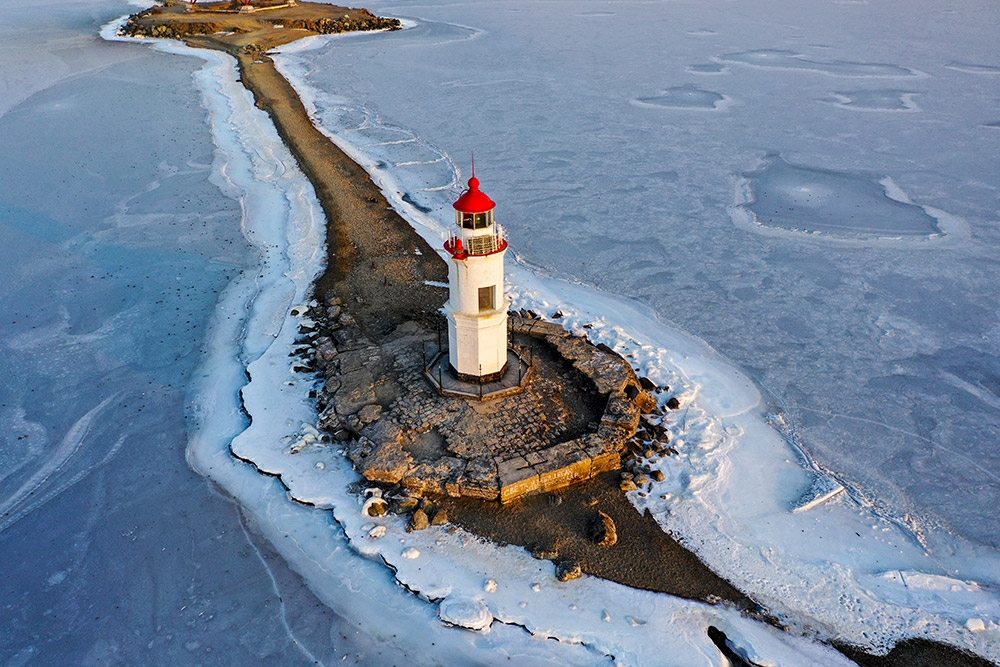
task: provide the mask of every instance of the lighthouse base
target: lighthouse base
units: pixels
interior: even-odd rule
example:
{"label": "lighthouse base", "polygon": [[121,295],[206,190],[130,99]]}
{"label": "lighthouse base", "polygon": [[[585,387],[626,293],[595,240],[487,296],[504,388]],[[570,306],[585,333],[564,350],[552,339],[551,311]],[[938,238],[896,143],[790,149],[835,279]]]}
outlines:
{"label": "lighthouse base", "polygon": [[425,376],[441,396],[448,396],[489,400],[517,393],[525,388],[534,373],[529,359],[521,356],[512,349],[507,349],[507,361],[502,372],[483,377],[475,376],[470,377],[457,373],[450,363],[448,349],[446,348],[437,352],[425,369]]}
{"label": "lighthouse base", "polygon": [[461,373],[453,366],[449,362],[449,366],[453,374],[460,380],[464,382],[473,383],[486,384],[497,381],[503,378],[507,371],[510,365],[509,359],[498,372],[482,375],[476,375]]}

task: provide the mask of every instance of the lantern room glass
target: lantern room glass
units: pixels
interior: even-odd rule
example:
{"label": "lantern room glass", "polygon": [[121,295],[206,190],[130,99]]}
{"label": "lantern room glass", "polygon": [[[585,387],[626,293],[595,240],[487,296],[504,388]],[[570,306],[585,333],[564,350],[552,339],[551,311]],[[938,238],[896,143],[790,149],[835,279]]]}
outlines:
{"label": "lantern room glass", "polygon": [[460,218],[459,223],[463,229],[486,229],[493,225],[493,211],[488,211],[483,213],[459,213]]}

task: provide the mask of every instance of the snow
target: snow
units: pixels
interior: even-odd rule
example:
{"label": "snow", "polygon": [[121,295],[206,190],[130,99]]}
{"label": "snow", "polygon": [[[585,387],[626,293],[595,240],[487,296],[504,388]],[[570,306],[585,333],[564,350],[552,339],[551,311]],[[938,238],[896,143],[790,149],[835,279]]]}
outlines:
{"label": "snow", "polygon": [[487,604],[481,599],[462,596],[448,596],[439,603],[438,616],[443,622],[472,630],[487,630],[492,624],[494,620]]}

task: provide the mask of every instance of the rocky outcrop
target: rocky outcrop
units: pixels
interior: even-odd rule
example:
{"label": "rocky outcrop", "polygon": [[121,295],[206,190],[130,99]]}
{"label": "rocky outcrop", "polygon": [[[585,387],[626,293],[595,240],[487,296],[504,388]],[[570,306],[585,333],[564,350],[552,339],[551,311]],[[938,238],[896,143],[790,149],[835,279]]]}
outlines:
{"label": "rocky outcrop", "polygon": [[[538,372],[525,392],[474,406],[475,400],[438,395],[422,375],[431,333],[411,322],[400,326],[376,346],[363,333],[338,298],[330,296],[325,305],[312,308],[303,331],[314,338],[305,358],[326,376],[319,396],[321,425],[334,440],[345,443],[346,455],[367,481],[399,486],[412,495],[466,497],[507,502],[526,494],[558,489],[619,467],[629,439],[636,433],[644,408],[655,407],[656,399],[644,388],[627,362],[613,351],[573,337],[557,325],[538,319],[510,318],[513,334],[524,334],[550,352],[531,359]],[[567,392],[576,392],[604,410],[584,417],[562,403]],[[588,428],[570,427],[582,417]]]}
{"label": "rocky outcrop", "polygon": [[[303,30],[319,34],[334,34],[359,31],[398,30],[402,28],[401,22],[395,18],[378,17],[365,10],[352,10],[354,16],[344,15],[337,17],[295,17],[295,5],[261,6],[259,12],[251,12],[252,18],[233,3],[233,6],[213,5],[203,5],[183,14],[165,12],[161,6],[156,6],[130,16],[118,31],[120,35],[133,37],[175,39],[201,35],[210,35],[227,31],[240,32],[240,24],[233,24],[231,15],[239,14],[247,18],[246,23],[255,29],[262,24],[269,27]],[[241,48],[245,52],[266,51],[264,47],[255,48],[256,44],[249,44]],[[338,8],[330,6],[331,13]]]}
{"label": "rocky outcrop", "polygon": [[398,30],[402,28],[401,22],[395,18],[386,18],[370,15],[366,17],[357,19],[345,18],[334,19],[326,18],[311,20],[295,20],[285,23],[286,27],[301,29],[322,34],[335,34],[348,32],[386,30]]}

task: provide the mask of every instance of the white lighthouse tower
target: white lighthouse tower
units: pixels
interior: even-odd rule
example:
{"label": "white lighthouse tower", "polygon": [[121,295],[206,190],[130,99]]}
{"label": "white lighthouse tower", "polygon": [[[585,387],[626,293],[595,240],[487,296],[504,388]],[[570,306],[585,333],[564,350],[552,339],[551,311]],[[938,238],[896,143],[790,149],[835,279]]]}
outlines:
{"label": "white lighthouse tower", "polygon": [[451,257],[449,263],[449,301],[444,305],[448,323],[449,363],[460,380],[482,383],[491,382],[503,376],[507,367],[507,317],[509,300],[504,294],[504,257],[507,246],[500,227],[494,221],[495,203],[481,191],[474,170],[467,189],[453,205],[456,212],[456,226],[445,246]]}

